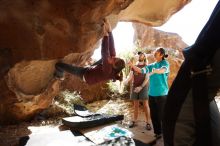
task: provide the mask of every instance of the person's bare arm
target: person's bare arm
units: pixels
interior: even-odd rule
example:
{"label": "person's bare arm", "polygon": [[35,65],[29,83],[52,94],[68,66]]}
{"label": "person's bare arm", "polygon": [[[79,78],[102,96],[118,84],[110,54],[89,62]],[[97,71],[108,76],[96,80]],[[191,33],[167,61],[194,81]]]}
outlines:
{"label": "person's bare arm", "polygon": [[132,69],[133,67],[133,70],[139,73],[142,73],[141,70],[142,69],[132,64],[132,62],[128,62],[128,64]]}
{"label": "person's bare arm", "polygon": [[142,88],[146,86],[148,82],[149,79],[149,75],[147,73],[145,76],[145,80],[143,82],[141,86]]}
{"label": "person's bare arm", "polygon": [[130,71],[129,75],[128,76],[124,82],[122,83],[125,85],[129,83],[127,82],[130,82],[133,78],[133,71]]}

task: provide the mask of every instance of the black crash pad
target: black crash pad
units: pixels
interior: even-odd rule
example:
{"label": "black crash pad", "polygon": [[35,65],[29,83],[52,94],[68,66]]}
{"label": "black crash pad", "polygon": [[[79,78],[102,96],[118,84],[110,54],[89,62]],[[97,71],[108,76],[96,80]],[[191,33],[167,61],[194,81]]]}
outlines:
{"label": "black crash pad", "polygon": [[81,128],[88,128],[97,126],[110,123],[112,122],[119,121],[124,119],[124,115],[113,115],[101,114],[92,112],[89,110],[84,106],[76,104],[75,103],[73,107],[74,109],[75,116],[70,117],[66,117],[62,119],[63,124],[69,127],[78,129]]}

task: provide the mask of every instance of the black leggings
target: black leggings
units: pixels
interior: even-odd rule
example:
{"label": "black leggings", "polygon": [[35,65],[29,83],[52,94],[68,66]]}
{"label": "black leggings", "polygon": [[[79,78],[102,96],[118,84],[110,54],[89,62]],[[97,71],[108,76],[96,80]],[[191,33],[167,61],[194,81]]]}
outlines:
{"label": "black leggings", "polygon": [[57,76],[62,77],[64,73],[64,71],[65,71],[72,74],[77,76],[82,79],[83,79],[83,75],[84,75],[87,69],[87,68],[75,66],[64,63],[59,62],[55,64],[56,72]]}
{"label": "black leggings", "polygon": [[166,101],[166,97],[168,96],[150,96],[149,94],[149,103],[151,118],[153,126],[154,132],[156,134],[162,134],[162,117],[164,106]]}

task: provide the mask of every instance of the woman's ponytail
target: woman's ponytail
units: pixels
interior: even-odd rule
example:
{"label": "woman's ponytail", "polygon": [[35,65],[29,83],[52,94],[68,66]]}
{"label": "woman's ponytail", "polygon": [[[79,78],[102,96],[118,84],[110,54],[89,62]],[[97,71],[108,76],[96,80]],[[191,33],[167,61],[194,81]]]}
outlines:
{"label": "woman's ponytail", "polygon": [[168,57],[168,54],[164,53],[166,52],[164,48],[160,47],[162,48],[158,48],[157,51],[160,52],[161,55],[163,55],[163,59],[162,57],[163,60]]}
{"label": "woman's ponytail", "polygon": [[170,55],[166,54],[165,53],[164,58],[168,58],[168,56]]}

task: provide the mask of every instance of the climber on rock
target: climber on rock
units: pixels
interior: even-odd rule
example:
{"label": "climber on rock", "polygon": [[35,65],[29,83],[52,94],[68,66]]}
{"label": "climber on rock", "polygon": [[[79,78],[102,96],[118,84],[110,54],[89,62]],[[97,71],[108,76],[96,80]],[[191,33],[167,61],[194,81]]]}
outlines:
{"label": "climber on rock", "polygon": [[64,71],[65,71],[72,74],[77,76],[87,83],[89,84],[93,84],[98,83],[103,81],[107,81],[112,79],[114,81],[119,80],[121,81],[123,77],[122,70],[125,66],[125,63],[123,59],[119,58],[116,57],[116,54],[115,49],[113,36],[111,31],[111,27],[107,20],[105,18],[103,27],[104,29],[104,36],[102,40],[101,49],[101,59],[92,65],[88,67],[83,67],[75,66],[61,62],[60,61],[55,64],[55,71],[54,76],[59,79],[63,80],[64,75]]}

